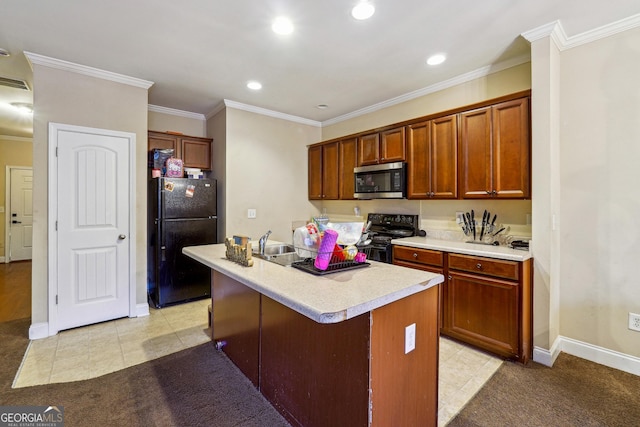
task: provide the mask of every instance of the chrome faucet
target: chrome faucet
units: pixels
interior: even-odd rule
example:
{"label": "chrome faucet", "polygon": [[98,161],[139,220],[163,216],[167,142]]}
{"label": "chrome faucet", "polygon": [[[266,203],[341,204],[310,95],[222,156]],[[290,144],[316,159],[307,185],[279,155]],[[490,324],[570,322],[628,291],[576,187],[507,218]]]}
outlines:
{"label": "chrome faucet", "polygon": [[264,255],[266,245],[268,238],[271,233],[271,230],[268,230],[264,235],[260,237],[259,242],[259,253],[262,255]]}

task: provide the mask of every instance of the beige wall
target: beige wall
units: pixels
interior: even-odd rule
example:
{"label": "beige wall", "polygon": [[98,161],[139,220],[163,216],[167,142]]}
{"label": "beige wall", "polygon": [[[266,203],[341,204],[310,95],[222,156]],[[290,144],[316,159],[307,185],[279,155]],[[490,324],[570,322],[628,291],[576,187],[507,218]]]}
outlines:
{"label": "beige wall", "polygon": [[167,113],[155,111],[148,111],[148,129],[161,132],[171,131],[184,133],[184,135],[202,137],[206,137],[206,122],[204,118],[187,117],[191,115],[195,116],[195,114],[190,114],[180,115],[178,111],[177,114]]}
{"label": "beige wall", "polygon": [[5,203],[6,193],[6,166],[32,166],[32,139],[20,138],[0,135],[0,206],[4,206],[6,212],[0,212],[0,257],[5,257],[5,224],[8,207]]}
{"label": "beige wall", "polygon": [[47,234],[48,134],[48,123],[52,122],[136,133],[137,142],[135,163],[136,171],[136,239],[134,249],[136,253],[136,303],[141,304],[147,302],[146,279],[146,175],[147,117],[148,99],[147,90],[136,87],[34,64],[33,68],[34,82],[34,112],[33,155],[34,181],[33,203],[34,211],[32,301],[32,323],[43,323],[48,321],[47,304],[47,253],[48,249]]}
{"label": "beige wall", "polygon": [[212,154],[212,178],[217,179],[218,219],[218,242],[224,242],[226,226],[226,215],[224,215],[227,206],[226,201],[227,197],[226,188],[226,173],[227,169],[226,158],[227,124],[226,126],[227,114],[227,110],[223,109],[207,120],[207,136],[213,139]]}
{"label": "beige wall", "polygon": [[[316,142],[320,139],[320,128],[227,107],[226,112],[225,160],[226,172],[222,186],[226,201],[225,209],[222,214],[227,226],[219,231],[222,236],[231,236],[235,234],[244,234],[256,240],[269,229],[273,231],[272,238],[277,240],[290,242],[292,237],[291,228],[292,221],[308,219],[317,212],[307,199],[307,145]],[[246,211],[250,208],[257,209],[257,218],[248,220]]]}
{"label": "beige wall", "polygon": [[640,290],[637,265],[640,258],[640,222],[636,219],[640,209],[639,174],[640,157],[640,92],[637,85],[640,72],[640,29],[636,28],[561,53],[560,94],[560,186],[559,237],[562,260],[560,275],[560,335],[640,358],[640,333],[628,330],[628,312],[640,313]]}

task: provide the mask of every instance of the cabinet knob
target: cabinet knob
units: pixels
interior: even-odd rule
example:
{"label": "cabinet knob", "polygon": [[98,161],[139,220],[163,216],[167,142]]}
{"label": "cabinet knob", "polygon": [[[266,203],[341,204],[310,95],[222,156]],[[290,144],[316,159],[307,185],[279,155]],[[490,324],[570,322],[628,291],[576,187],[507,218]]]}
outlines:
{"label": "cabinet knob", "polygon": [[413,253],[413,258],[416,259],[418,258],[418,254],[417,253]]}
{"label": "cabinet knob", "polygon": [[452,276],[450,275],[448,275],[448,280],[452,280]]}
{"label": "cabinet knob", "polygon": [[488,195],[492,195],[492,191],[486,190],[486,194]]}
{"label": "cabinet knob", "polygon": [[497,195],[497,191],[495,190],[494,190],[492,191],[492,195],[495,195],[493,196]]}
{"label": "cabinet knob", "polygon": [[476,267],[479,271],[480,270],[482,269],[482,265],[481,263],[477,263]]}

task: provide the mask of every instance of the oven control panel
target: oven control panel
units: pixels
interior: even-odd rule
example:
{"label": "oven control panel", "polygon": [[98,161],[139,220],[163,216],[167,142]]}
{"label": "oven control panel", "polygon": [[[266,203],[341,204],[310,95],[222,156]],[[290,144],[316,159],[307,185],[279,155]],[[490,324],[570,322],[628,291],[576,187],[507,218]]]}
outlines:
{"label": "oven control panel", "polygon": [[418,229],[418,215],[394,214],[387,214],[369,213],[367,219],[369,221],[371,221],[372,225],[381,225],[389,227],[393,227],[395,226],[405,228],[411,228]]}

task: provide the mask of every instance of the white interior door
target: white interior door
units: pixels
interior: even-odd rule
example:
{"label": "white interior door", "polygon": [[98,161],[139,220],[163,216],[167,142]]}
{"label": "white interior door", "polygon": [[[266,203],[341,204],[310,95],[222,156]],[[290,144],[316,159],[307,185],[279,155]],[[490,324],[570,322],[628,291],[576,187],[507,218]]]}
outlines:
{"label": "white interior door", "polygon": [[30,260],[32,256],[32,241],[33,219],[32,200],[33,178],[32,169],[28,168],[10,168],[10,199],[9,244],[8,261]]}
{"label": "white interior door", "polygon": [[117,318],[129,315],[130,299],[130,265],[129,260],[132,242],[130,236],[130,208],[130,191],[135,191],[130,185],[130,150],[131,138],[94,129],[69,127],[71,129],[57,129],[57,325],[57,329],[61,330]]}

